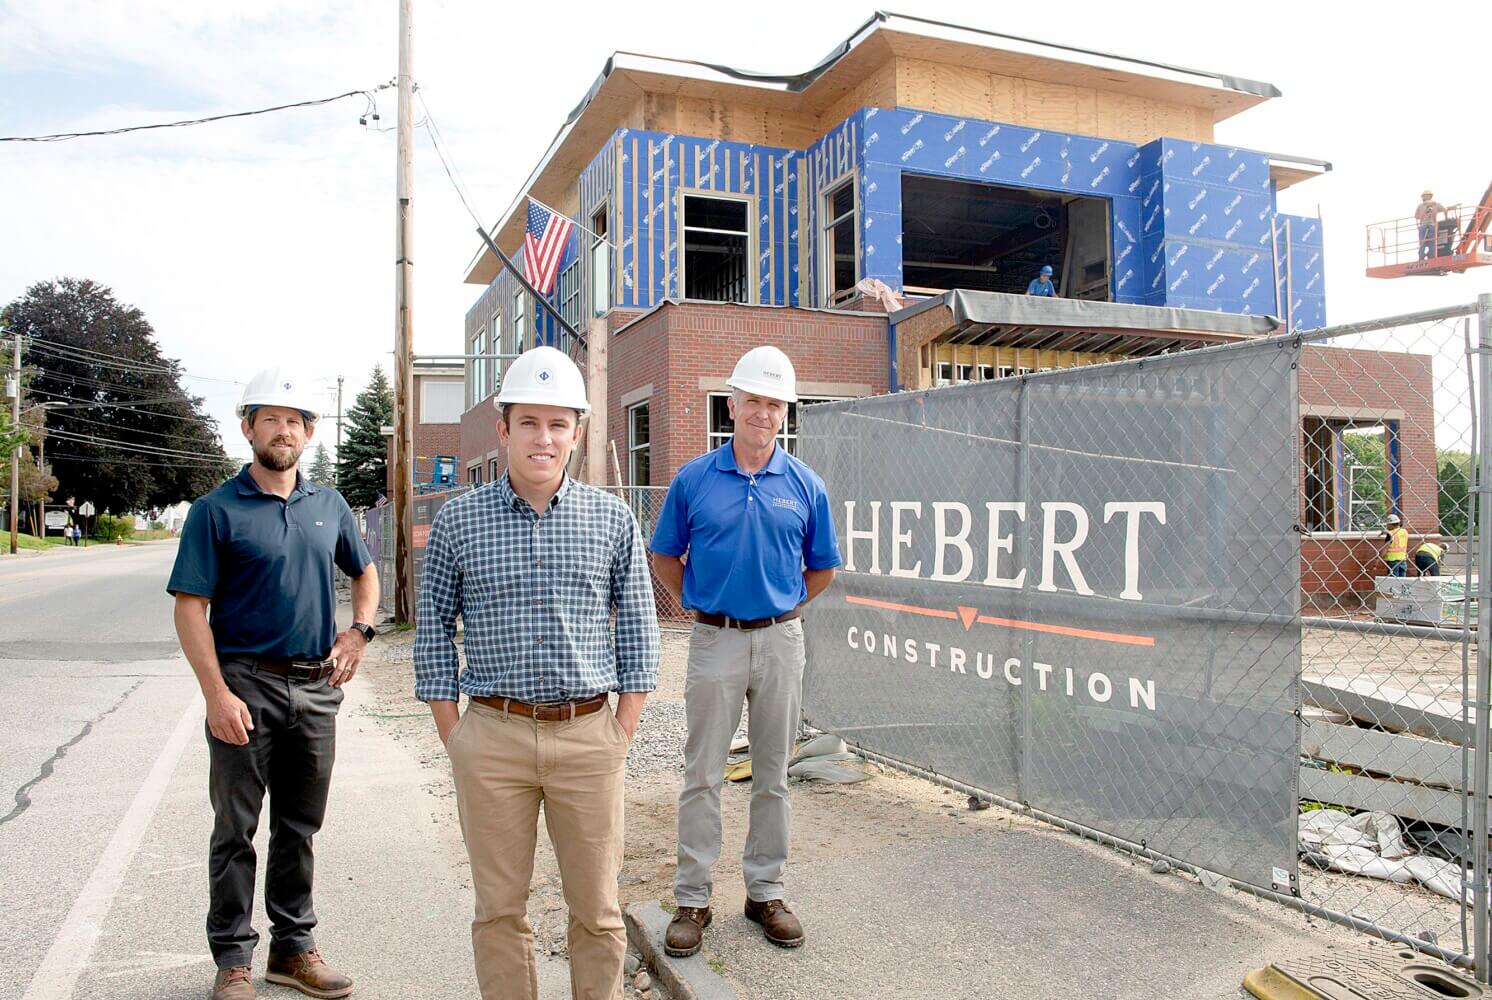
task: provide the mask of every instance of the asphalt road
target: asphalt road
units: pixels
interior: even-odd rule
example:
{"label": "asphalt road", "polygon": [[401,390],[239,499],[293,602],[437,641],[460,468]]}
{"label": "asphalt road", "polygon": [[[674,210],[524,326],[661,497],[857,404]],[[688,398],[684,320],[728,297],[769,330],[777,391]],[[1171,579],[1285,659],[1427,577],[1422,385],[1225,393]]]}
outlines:
{"label": "asphalt road", "polygon": [[[177,546],[167,543],[0,560],[0,885],[0,998],[205,998],[214,972],[203,934],[210,813],[206,795],[207,757],[201,697],[174,638],[166,581]],[[435,822],[427,781],[413,755],[380,728],[355,680],[343,704],[329,818],[317,840],[318,943],[326,957],[355,978],[359,997],[475,997],[469,937],[470,891],[458,832]],[[260,907],[256,977],[261,997],[293,997],[301,994],[262,983],[268,928]],[[569,996],[564,966],[553,962],[540,966],[545,995]],[[267,821],[259,835],[261,881]]]}

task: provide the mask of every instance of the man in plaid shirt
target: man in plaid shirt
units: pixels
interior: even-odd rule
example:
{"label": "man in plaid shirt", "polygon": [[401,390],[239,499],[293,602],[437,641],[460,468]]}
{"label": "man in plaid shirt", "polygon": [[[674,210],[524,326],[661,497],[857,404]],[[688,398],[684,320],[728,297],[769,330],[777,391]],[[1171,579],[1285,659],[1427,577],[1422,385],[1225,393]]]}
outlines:
{"label": "man in plaid shirt", "polygon": [[[525,917],[541,801],[570,912],[568,939],[574,997],[620,1000],[626,939],[617,893],[623,842],[623,771],[646,696],[656,685],[659,638],[649,565],[637,524],[624,502],[564,474],[588,405],[580,372],[564,353],[542,346],[525,353],[510,366],[499,394],[499,437],[508,454],[508,470],[500,480],[444,505],[431,528],[420,583],[414,660],[416,697],[427,702],[452,763],[462,830],[470,858],[477,905],[472,930],[477,976],[483,999],[536,1000],[538,990],[530,924]],[[460,670],[454,638],[457,615],[463,619],[466,669]],[[466,713],[457,711],[461,692],[469,697]],[[619,693],[613,712],[607,694]]]}

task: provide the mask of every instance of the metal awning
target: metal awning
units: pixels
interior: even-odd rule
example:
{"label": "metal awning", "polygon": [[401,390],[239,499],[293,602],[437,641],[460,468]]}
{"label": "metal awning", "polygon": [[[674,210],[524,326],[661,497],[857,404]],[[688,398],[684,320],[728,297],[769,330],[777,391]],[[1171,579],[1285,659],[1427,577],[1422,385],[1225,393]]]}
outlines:
{"label": "metal awning", "polygon": [[1191,347],[1262,337],[1281,332],[1282,324],[1278,318],[1178,308],[953,289],[890,314],[889,320],[894,326],[935,309],[947,310],[947,327],[923,343],[930,342],[1134,356],[1143,357]]}

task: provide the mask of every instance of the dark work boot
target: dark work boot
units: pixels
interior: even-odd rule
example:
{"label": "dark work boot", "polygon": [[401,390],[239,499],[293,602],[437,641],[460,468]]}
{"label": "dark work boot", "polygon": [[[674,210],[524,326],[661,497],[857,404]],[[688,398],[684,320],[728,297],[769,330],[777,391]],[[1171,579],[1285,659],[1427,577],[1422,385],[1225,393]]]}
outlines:
{"label": "dark work boot", "polygon": [[665,951],[667,955],[675,957],[686,957],[697,953],[701,948],[704,929],[708,927],[712,920],[712,914],[709,907],[698,908],[681,906],[667,927],[665,937]]}
{"label": "dark work boot", "polygon": [[313,949],[296,955],[284,956],[270,955],[266,976],[268,982],[291,987],[320,1000],[334,1000],[350,995],[353,990],[353,981],[348,977],[332,970],[322,958],[317,950]]}
{"label": "dark work boot", "polygon": [[800,921],[780,899],[761,902],[748,899],[745,905],[745,917],[761,925],[767,940],[776,945],[786,948],[796,948],[804,943],[804,932]]}

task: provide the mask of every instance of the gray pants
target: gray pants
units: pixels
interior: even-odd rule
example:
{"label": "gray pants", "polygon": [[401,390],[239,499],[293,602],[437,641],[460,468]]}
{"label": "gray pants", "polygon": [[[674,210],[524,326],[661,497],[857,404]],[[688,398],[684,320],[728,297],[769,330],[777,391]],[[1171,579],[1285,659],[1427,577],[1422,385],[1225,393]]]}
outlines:
{"label": "gray pants", "polygon": [[246,746],[231,745],[207,734],[210,762],[209,789],[214,818],[209,858],[209,909],[206,926],[209,945],[218,968],[250,965],[259,936],[252,926],[256,865],[254,842],[266,790],[270,796],[270,833],[265,892],[266,909],[271,925],[271,951],[292,956],[315,947],[311,932],[317,922],[312,906],[313,859],[312,839],[323,823],[335,752],[335,721],[344,693],[326,680],[298,681],[256,668],[251,661],[227,658],[220,665],[229,690],[246,703],[254,724]]}
{"label": "gray pants", "polygon": [[675,897],[678,906],[707,907],[713,888],[713,867],[719,856],[722,840],[720,797],[730,742],[740,723],[743,701],[749,703],[748,731],[752,764],[752,794],[742,864],[748,897],[759,902],[786,897],[783,881],[789,850],[791,814],[786,770],[800,722],[804,649],[802,620],[794,620],[762,629],[746,631],[696,624],[692,630],[685,693],[687,727],[684,781],[678,804],[678,845]]}

